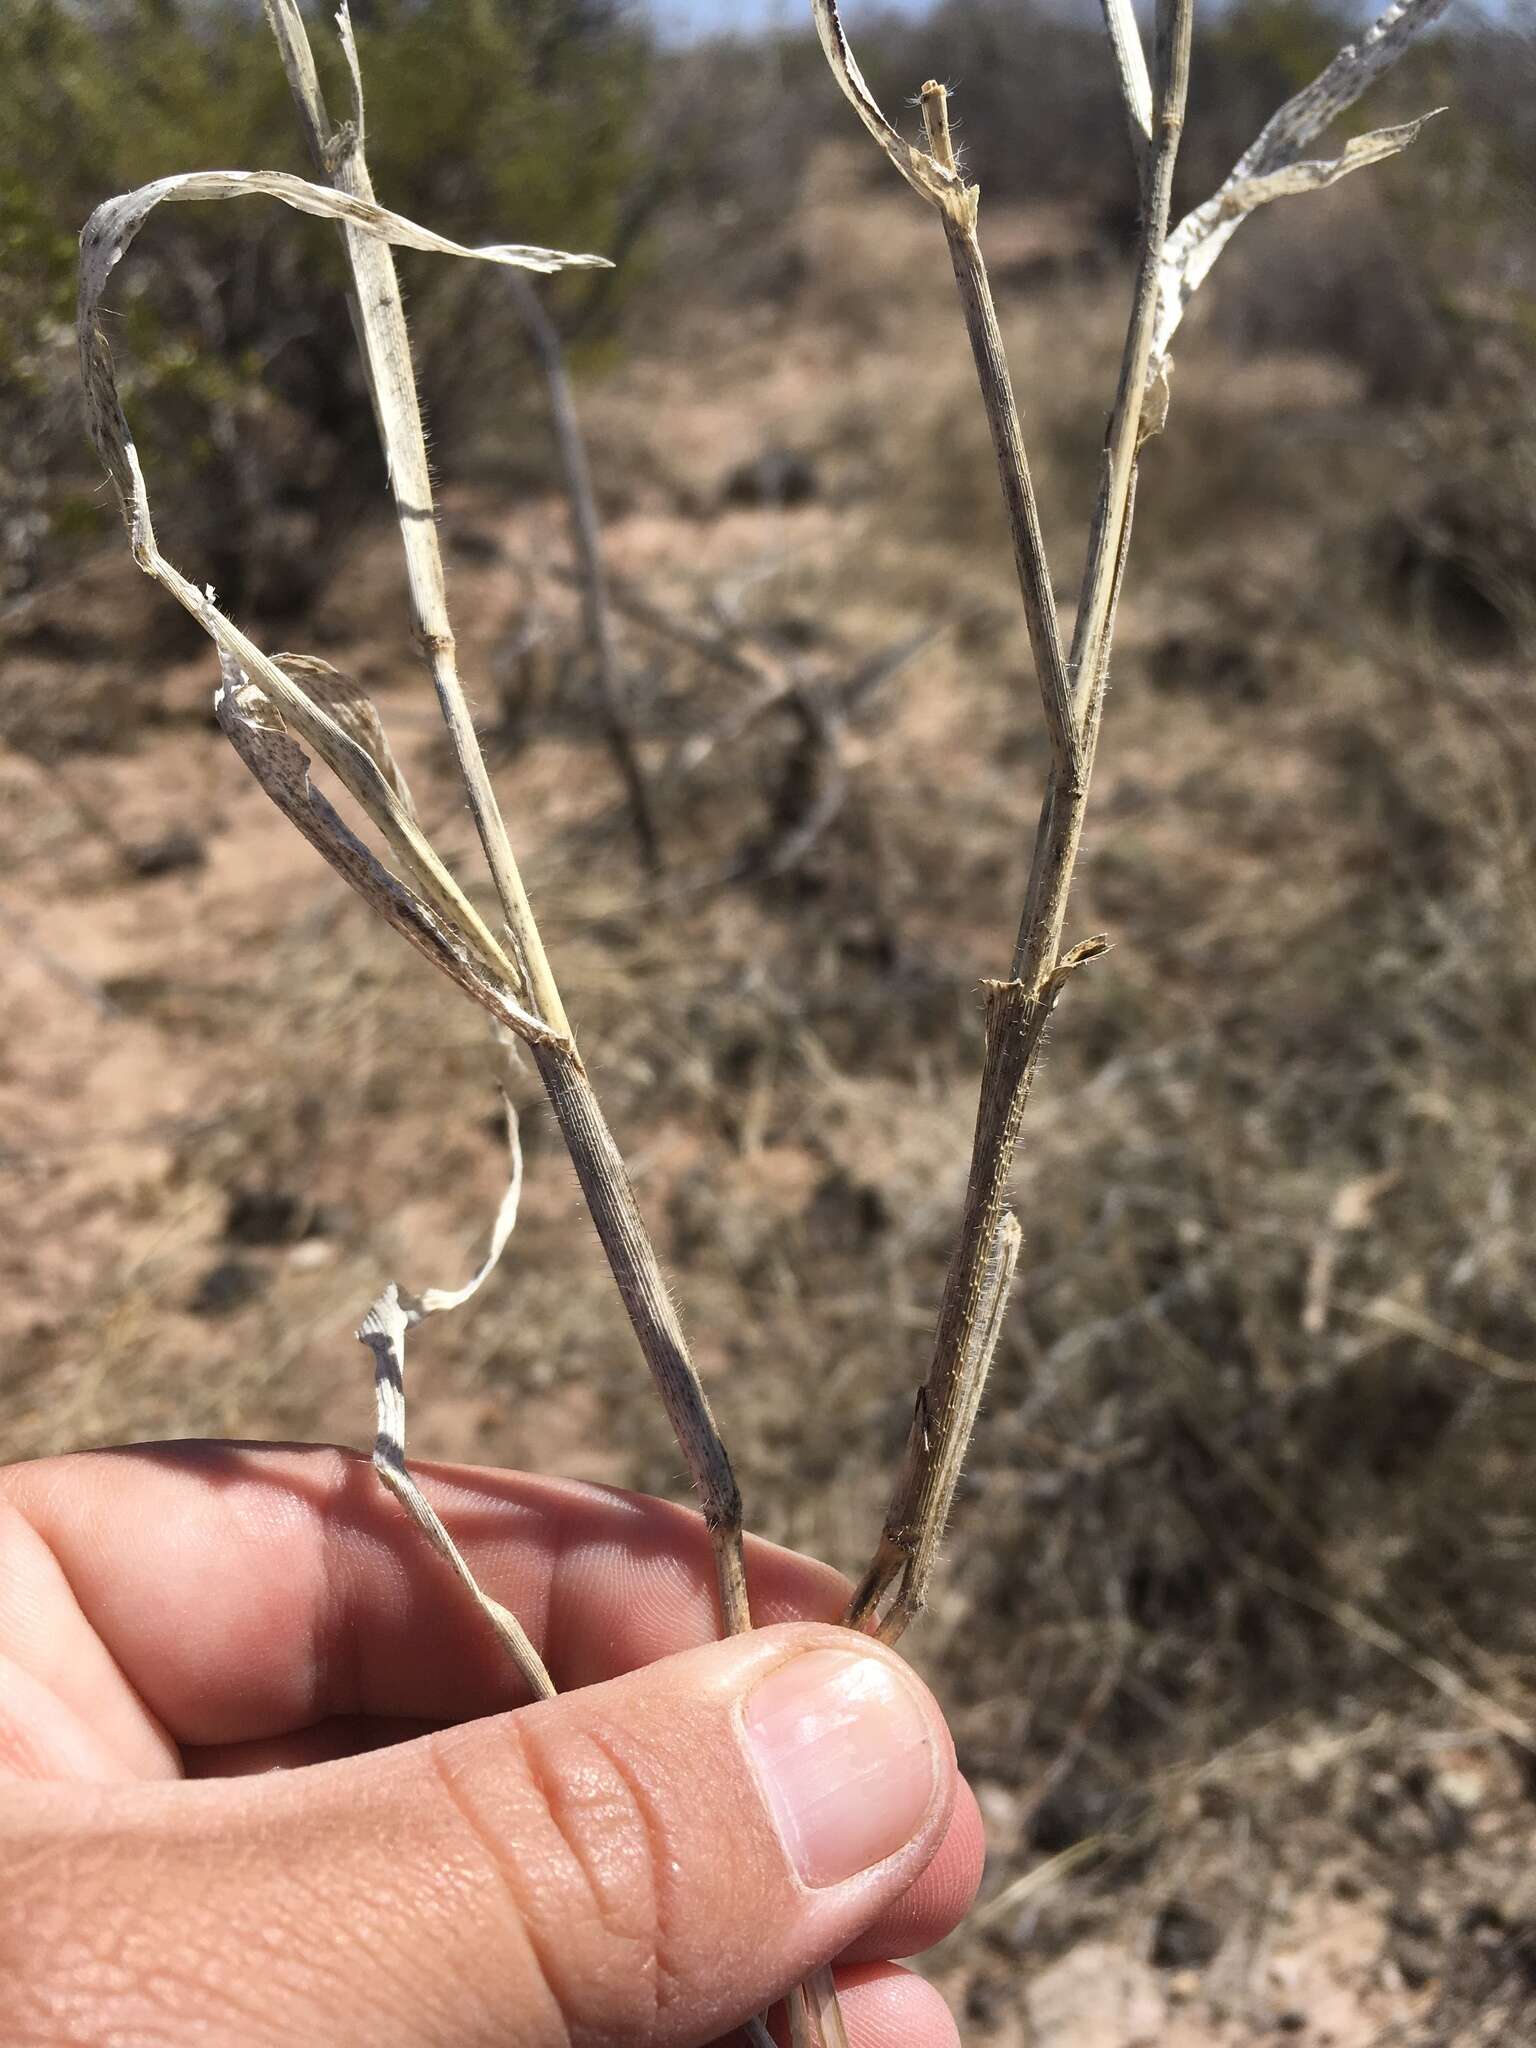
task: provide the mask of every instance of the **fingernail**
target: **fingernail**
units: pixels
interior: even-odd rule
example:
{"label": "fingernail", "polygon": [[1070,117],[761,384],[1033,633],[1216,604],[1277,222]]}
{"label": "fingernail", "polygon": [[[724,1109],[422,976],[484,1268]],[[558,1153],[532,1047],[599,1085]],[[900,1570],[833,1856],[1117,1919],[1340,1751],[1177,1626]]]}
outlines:
{"label": "fingernail", "polygon": [[818,1889],[845,1881],[899,1851],[921,1827],[936,1796],[938,1769],[929,1719],[915,1682],[882,1658],[829,1648],[806,1652],[769,1675],[748,1699],[743,1720],[747,1745],[786,1851],[805,1884]]}

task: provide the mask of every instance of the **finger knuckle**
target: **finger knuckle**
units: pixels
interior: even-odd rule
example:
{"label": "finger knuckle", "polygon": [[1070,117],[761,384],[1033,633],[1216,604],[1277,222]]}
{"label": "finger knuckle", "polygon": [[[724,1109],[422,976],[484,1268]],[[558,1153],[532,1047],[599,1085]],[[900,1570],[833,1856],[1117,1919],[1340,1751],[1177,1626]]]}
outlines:
{"label": "finger knuckle", "polygon": [[507,1727],[528,1792],[527,1815],[512,1838],[492,1842],[501,1875],[514,1901],[529,1952],[564,2040],[577,2048],[622,2036],[647,2034],[673,2004],[680,1975],[675,1962],[674,1876],[678,1867],[663,1808],[649,1780],[645,1759],[630,1740],[616,1740],[599,1725],[527,1727],[513,1720]]}

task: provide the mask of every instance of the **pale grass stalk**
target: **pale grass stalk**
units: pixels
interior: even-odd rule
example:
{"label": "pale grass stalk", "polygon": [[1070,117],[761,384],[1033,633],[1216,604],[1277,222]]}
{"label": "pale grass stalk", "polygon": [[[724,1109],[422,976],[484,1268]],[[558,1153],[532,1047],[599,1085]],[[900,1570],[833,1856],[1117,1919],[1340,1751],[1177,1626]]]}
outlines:
{"label": "pale grass stalk", "polygon": [[1102,11],[1116,69],[1138,183],[1145,189],[1153,151],[1153,106],[1151,82],[1133,0],[1102,0]]}
{"label": "pale grass stalk", "polygon": [[[427,660],[523,981],[526,1003],[550,1030],[531,1051],[626,1309],[693,1479],[714,1544],[723,1621],[729,1633],[749,1627],[739,1490],[622,1159],[581,1059],[497,803],[458,672],[437,535],[429,466],[398,279],[387,246],[344,230],[354,285],[354,313],[399,520],[417,639]],[[365,120],[359,66],[346,8],[337,16],[354,90],[352,119],[336,128],[326,108],[296,0],[263,0],[311,151],[339,191],[370,202],[374,196],[364,153]]]}
{"label": "pale grass stalk", "polygon": [[[389,242],[544,271],[601,260],[515,245],[469,250],[378,207],[360,158],[361,99],[348,25],[341,19],[357,97],[355,122],[334,133],[329,129],[301,22],[291,0],[268,0],[290,78],[339,191],[274,172],[200,172],[166,178],[98,207],[82,234],[79,340],[90,431],[119,495],[135,558],[213,637],[221,656],[220,720],[259,780],[325,856],[390,922],[529,1047],[569,1145],[622,1294],[699,1492],[715,1545],[723,1614],[732,1629],[747,1626],[740,1506],[733,1475],[618,1154],[586,1075],[495,802],[454,663],[420,422]],[[361,716],[355,697],[321,681],[322,663],[289,673],[257,646],[157,548],[143,471],[122,408],[100,304],[107,281],[156,205],[249,196],[268,196],[342,224],[358,288],[357,317],[406,548],[414,616],[456,747],[506,923],[506,945],[491,932],[422,832],[383,742],[376,714]],[[319,754],[383,834],[408,880],[387,870],[313,788],[301,741]]]}

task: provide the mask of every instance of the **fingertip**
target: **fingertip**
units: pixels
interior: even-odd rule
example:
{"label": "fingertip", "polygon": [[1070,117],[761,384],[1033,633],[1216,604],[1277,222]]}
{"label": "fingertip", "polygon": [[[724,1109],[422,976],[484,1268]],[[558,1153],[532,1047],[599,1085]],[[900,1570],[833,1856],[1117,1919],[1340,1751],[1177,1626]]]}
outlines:
{"label": "fingertip", "polygon": [[[176,1743],[203,1747],[281,1738],[324,1718],[362,1714],[443,1721],[482,1716],[521,1703],[522,1690],[469,1603],[443,1598],[442,1564],[421,1544],[362,1457],[330,1447],[186,1441],[83,1454],[0,1470],[0,1489],[52,1554],[103,1651]],[[720,1627],[712,1548],[702,1517],[689,1508],[609,1488],[456,1465],[414,1465],[482,1586],[523,1621],[563,1691],[598,1682],[711,1639]],[[747,1539],[747,1566],[754,1616],[760,1623],[836,1620],[846,1608],[847,1584],[835,1570],[764,1542]]]}
{"label": "fingertip", "polygon": [[851,1964],[917,1955],[952,1933],[969,1911],[980,1885],[985,1863],[984,1825],[974,1794],[965,1779],[957,1777],[954,1804],[947,1831],[931,1862],[911,1886],[881,1914],[846,1950],[843,1960]]}
{"label": "fingertip", "polygon": [[744,1545],[749,1596],[755,1625],[760,1627],[795,1621],[839,1622],[846,1613],[853,1590],[852,1582],[840,1571],[822,1561],[749,1534]]}
{"label": "fingertip", "polygon": [[[941,1993],[933,1985],[891,1962],[838,1967],[834,1972],[840,2006],[850,2048],[959,2048],[959,2030]],[[777,2041],[786,2042],[789,2036],[782,2006],[772,2016],[771,2029]]]}
{"label": "fingertip", "polygon": [[[932,1859],[950,1823],[956,1778],[952,1741],[936,1703],[911,1666],[868,1638],[841,1627],[803,1625],[756,1633],[756,1639],[779,1654],[764,1676],[754,1676],[743,1700],[741,1723],[744,1745],[786,1855],[800,1883],[812,1892],[843,1891],[850,1932],[910,1885]],[[864,1890],[870,1904],[859,1914],[848,1886]]]}

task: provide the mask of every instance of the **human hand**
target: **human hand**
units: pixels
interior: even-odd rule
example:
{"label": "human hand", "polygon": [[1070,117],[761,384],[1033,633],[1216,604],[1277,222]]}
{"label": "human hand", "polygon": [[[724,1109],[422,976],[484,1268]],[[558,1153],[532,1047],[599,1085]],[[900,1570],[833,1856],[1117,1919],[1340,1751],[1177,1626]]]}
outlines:
{"label": "human hand", "polygon": [[826,1623],[842,1611],[848,1588],[831,1569],[763,1543],[748,1542],[749,1587],[766,1631],[718,1643],[711,1553],[701,1521],[683,1508],[603,1489],[467,1468],[417,1468],[484,1587],[522,1619],[563,1690],[559,1699],[519,1708],[520,1682],[437,1558],[420,1543],[363,1460],[328,1449],[184,1443],[73,1456],[0,1470],[0,1967],[9,2047],[320,2043],[339,2048],[693,2048],[725,2034],[834,1956],[853,2048],[953,2048],[955,2029],[937,1993],[887,1960],[926,1947],[957,1924],[980,1877],[981,1827],[934,1702],[894,1654]]}

